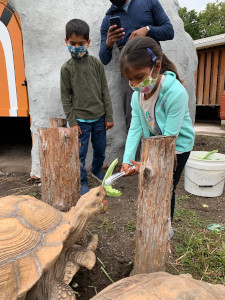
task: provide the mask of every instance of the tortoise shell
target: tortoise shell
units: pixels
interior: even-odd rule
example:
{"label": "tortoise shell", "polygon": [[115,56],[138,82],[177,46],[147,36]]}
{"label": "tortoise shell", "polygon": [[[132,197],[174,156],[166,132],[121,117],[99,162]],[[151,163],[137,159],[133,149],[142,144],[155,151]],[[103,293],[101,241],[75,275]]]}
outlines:
{"label": "tortoise shell", "polygon": [[73,209],[68,213],[63,213],[55,209],[49,205],[30,196],[8,196],[0,199],[0,299],[16,299],[22,296],[38,281],[42,274],[52,266],[61,252],[63,247],[63,243],[70,233],[71,227],[70,223],[71,215]]}
{"label": "tortoise shell", "polygon": [[163,272],[158,272],[154,273],[140,274],[125,278],[114,283],[107,287],[90,300],[160,300],[177,300],[186,299],[209,300],[225,299],[225,287],[219,284],[215,285],[198,280],[193,279],[190,274],[173,275]]}

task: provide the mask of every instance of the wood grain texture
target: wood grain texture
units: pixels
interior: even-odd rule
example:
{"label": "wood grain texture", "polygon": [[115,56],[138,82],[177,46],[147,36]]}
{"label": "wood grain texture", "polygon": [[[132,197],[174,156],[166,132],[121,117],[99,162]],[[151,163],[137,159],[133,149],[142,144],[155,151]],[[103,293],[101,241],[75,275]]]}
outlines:
{"label": "wood grain texture", "polygon": [[66,127],[67,123],[66,119],[58,118],[50,118],[49,121],[49,126],[50,128],[61,127]]}
{"label": "wood grain texture", "polygon": [[210,104],[209,101],[210,82],[211,68],[211,63],[212,55],[211,51],[207,51],[206,53],[205,70],[204,87],[203,104],[204,105],[208,105]]}
{"label": "wood grain texture", "polygon": [[138,211],[136,237],[136,249],[135,262],[133,274],[153,272],[165,270],[165,266],[167,257],[167,249],[170,227],[170,213],[172,189],[173,172],[176,136],[171,136],[169,137],[161,136],[159,137],[153,137],[143,140],[141,159],[141,165],[139,174],[138,195]]}
{"label": "wood grain texture", "polygon": [[39,129],[39,150],[41,166],[41,177],[42,199],[45,202],[62,211],[67,211],[76,204],[80,196],[80,164],[78,146],[78,133],[76,128],[65,128],[60,127],[56,128]]}
{"label": "wood grain texture", "polygon": [[220,49],[220,61],[219,68],[218,79],[217,96],[217,104],[220,105],[221,105],[221,100],[222,94],[224,90],[225,86],[224,84],[225,76],[225,48],[221,48],[223,49]]}
{"label": "wood grain texture", "polygon": [[211,105],[216,105],[217,86],[218,77],[218,73],[219,55],[219,49],[215,49],[214,51],[213,49],[212,64],[211,74],[210,91],[210,101]]}
{"label": "wood grain texture", "polygon": [[205,52],[203,51],[201,52],[200,52],[198,56],[199,60],[198,71],[198,79],[197,96],[197,103],[198,105],[202,105],[203,101],[203,95],[204,81],[204,77],[205,59]]}

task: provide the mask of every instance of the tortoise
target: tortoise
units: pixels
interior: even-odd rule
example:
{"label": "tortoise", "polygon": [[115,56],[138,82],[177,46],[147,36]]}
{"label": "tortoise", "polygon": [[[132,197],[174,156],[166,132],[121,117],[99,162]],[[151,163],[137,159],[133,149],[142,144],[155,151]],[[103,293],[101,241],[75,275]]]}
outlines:
{"label": "tortoise", "polygon": [[96,216],[107,210],[107,203],[104,199],[106,193],[104,187],[100,186],[91,190],[86,194],[81,197],[75,206],[71,208],[69,212],[61,212],[42,201],[30,196],[23,195],[9,196],[0,198],[0,300],[29,300],[72,300],[76,299],[75,294],[69,284],[75,274],[78,270],[80,266],[84,266],[91,270],[94,266],[96,258],[93,252],[97,247],[98,240],[96,235],[87,246],[81,246],[75,244],[84,233],[90,221]]}
{"label": "tortoise", "polygon": [[217,284],[216,285],[193,279],[190,274],[172,275],[165,272],[155,272],[157,273],[138,274],[121,280],[109,286],[90,300],[160,300],[189,300],[220,300],[225,299],[225,286]]}

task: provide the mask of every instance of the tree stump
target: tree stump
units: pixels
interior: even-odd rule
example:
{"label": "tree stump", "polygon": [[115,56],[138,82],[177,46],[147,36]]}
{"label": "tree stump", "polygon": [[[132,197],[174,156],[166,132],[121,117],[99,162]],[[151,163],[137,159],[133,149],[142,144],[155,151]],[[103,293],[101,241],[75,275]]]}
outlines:
{"label": "tree stump", "polygon": [[61,127],[66,127],[67,123],[66,119],[58,118],[50,118],[49,121],[49,126],[50,128]]}
{"label": "tree stump", "polygon": [[141,165],[139,175],[139,183],[138,188],[139,192],[138,199],[138,211],[136,237],[136,249],[134,270],[131,274],[150,273],[165,270],[167,255],[167,248],[171,224],[170,215],[173,175],[174,158],[175,150],[176,136],[160,136],[148,138],[143,140],[142,146]]}
{"label": "tree stump", "polygon": [[80,164],[78,146],[78,133],[77,128],[65,128],[60,127],[56,128],[39,128],[39,150],[41,166],[41,182],[42,200],[54,207],[62,211],[67,211],[76,204],[80,196]]}

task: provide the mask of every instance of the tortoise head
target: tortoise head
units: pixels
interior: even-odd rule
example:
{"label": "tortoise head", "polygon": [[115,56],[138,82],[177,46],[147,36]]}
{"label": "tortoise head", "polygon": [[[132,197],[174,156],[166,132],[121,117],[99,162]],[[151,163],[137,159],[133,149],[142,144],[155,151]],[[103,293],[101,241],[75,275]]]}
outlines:
{"label": "tortoise head", "polygon": [[91,219],[96,216],[103,213],[107,210],[107,201],[103,199],[105,198],[106,194],[105,188],[101,185],[101,186],[91,189],[88,193],[80,197],[75,208],[76,213],[77,213],[88,219]]}

